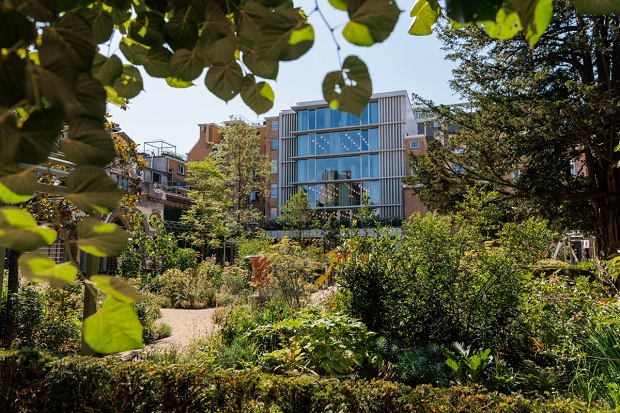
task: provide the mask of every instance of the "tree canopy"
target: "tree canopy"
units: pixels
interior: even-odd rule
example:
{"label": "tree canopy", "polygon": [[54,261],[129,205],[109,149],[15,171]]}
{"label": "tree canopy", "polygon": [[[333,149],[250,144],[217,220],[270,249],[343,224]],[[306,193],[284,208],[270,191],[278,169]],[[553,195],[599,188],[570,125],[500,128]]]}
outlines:
{"label": "tree canopy", "polygon": [[566,229],[580,229],[595,233],[598,251],[605,257],[620,248],[620,204],[618,200],[620,186],[620,153],[616,150],[620,140],[617,122],[620,114],[620,16],[583,16],[576,14],[571,1],[558,1],[554,18],[534,49],[521,37],[502,42],[487,38],[479,28],[472,27],[456,31],[446,29],[440,32],[448,58],[458,63],[451,86],[471,104],[467,107],[439,108],[436,113],[448,123],[459,125],[461,129],[450,136],[450,145],[430,144],[427,156],[412,158],[415,176],[409,183],[417,185],[415,191],[424,202],[444,210],[453,210],[471,187],[497,192],[496,202],[509,207],[504,211],[510,214],[542,214]]}

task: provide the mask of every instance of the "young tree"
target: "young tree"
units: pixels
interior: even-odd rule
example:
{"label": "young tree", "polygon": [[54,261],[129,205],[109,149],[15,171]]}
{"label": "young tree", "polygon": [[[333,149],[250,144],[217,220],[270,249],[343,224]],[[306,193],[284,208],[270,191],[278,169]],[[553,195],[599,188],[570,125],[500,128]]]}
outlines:
{"label": "young tree", "polygon": [[281,224],[286,229],[292,230],[296,234],[294,238],[300,245],[304,246],[304,231],[312,228],[314,221],[314,216],[313,211],[310,207],[307,192],[302,188],[297,193],[292,196],[286,204],[281,207],[281,215],[277,217],[277,222]]}
{"label": "young tree", "polygon": [[193,246],[200,248],[203,257],[207,247],[218,247],[220,243],[220,238],[224,237],[228,232],[225,224],[227,213],[231,206],[227,177],[223,174],[214,158],[209,157],[199,162],[187,162],[188,183],[193,187],[188,193],[189,198],[193,201],[191,208],[183,212],[181,221],[191,225],[192,229],[186,235]]}
{"label": "young tree", "polygon": [[270,158],[259,153],[260,145],[260,139],[257,129],[241,121],[232,121],[221,129],[222,135],[221,143],[214,145],[214,150],[210,155],[217,167],[225,178],[226,192],[228,198],[226,221],[231,236],[236,237],[246,233],[250,223],[257,221],[261,218],[260,211],[250,206],[250,196],[253,191],[257,191],[263,196],[267,196],[269,192],[269,180],[271,168]]}
{"label": "young tree", "polygon": [[[454,72],[453,89],[469,101],[473,108],[439,109],[437,114],[462,128],[450,138],[451,146],[431,145],[426,157],[414,159],[415,178],[409,180],[416,188],[417,195],[426,203],[447,210],[453,209],[469,187],[482,186],[501,195],[506,202],[523,201],[518,203],[521,213],[539,214],[552,219],[565,228],[591,231],[595,234],[599,255],[606,256],[620,249],[620,171],[617,167],[620,155],[616,149],[620,141],[618,122],[620,114],[620,16],[581,16],[576,14],[570,1],[556,2],[556,15],[534,50],[522,39],[501,42],[491,40],[476,28],[455,31],[445,30],[440,34],[449,59],[460,64]],[[447,196],[443,188],[452,186]]]}

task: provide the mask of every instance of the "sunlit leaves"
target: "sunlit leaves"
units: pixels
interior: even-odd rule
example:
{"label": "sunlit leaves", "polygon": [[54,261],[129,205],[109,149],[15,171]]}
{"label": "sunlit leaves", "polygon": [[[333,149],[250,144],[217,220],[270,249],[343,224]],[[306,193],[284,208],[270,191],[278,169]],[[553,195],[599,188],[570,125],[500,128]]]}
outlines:
{"label": "sunlit leaves", "polygon": [[236,61],[232,61],[226,64],[213,64],[209,69],[205,78],[205,83],[208,89],[215,95],[224,101],[228,101],[235,97],[241,90],[243,82],[243,71]]}
{"label": "sunlit leaves", "polygon": [[145,347],[142,341],[142,327],[136,314],[129,303],[120,301],[110,296],[103,301],[102,309],[84,321],[84,339],[89,346],[96,352],[108,354]]}
{"label": "sunlit leaves", "polygon": [[312,27],[307,22],[306,16],[298,9],[291,9],[284,7],[278,7],[263,20],[260,27],[260,36],[257,42],[258,48],[258,54],[264,59],[289,61],[297,59],[304,54],[312,47],[314,40],[314,32]]}
{"label": "sunlit leaves", "polygon": [[247,75],[243,80],[243,85],[241,91],[241,95],[245,103],[258,114],[264,113],[273,107],[274,99],[274,94],[270,85],[265,82],[255,82],[255,78],[251,75]]}
{"label": "sunlit leaves", "polygon": [[143,80],[139,71],[136,67],[129,65],[124,65],[123,75],[114,82],[114,88],[118,95],[118,96],[130,99],[138,95],[143,89]]}
{"label": "sunlit leaves", "polygon": [[346,0],[329,0],[329,2],[334,8],[345,11],[347,10],[347,5],[348,1]]}
{"label": "sunlit leaves", "polygon": [[184,9],[178,10],[170,20],[164,25],[164,33],[169,38],[168,42],[175,50],[180,48],[191,49],[194,47],[198,38],[198,16],[195,15],[195,11],[190,5]]}
{"label": "sunlit leaves", "polygon": [[352,113],[356,115],[360,116],[367,104],[372,93],[372,83],[366,64],[356,56],[347,56],[340,71],[331,72],[327,74],[323,83],[323,94],[325,99],[329,104],[331,108]]}
{"label": "sunlit leaves", "polygon": [[126,248],[128,240],[128,233],[117,225],[110,223],[105,223],[98,219],[90,217],[86,217],[78,223],[78,238],[77,245],[81,250],[98,257],[116,256]]}
{"label": "sunlit leaves", "polygon": [[89,278],[89,282],[93,284],[98,290],[109,296],[111,296],[117,300],[127,303],[132,303],[143,299],[142,295],[132,286],[119,277],[104,275],[94,275]]}
{"label": "sunlit leaves", "polygon": [[20,129],[16,124],[14,118],[10,116],[6,116],[4,120],[0,125],[0,165],[19,163],[30,163],[35,164],[45,161],[55,142],[59,135],[62,125],[62,113],[56,109],[45,109],[33,112]]}
{"label": "sunlit leaves", "polygon": [[18,167],[0,166],[0,202],[12,204],[19,203],[31,198],[36,189],[37,183],[36,175],[30,171]]}
{"label": "sunlit leaves", "polygon": [[118,206],[123,193],[116,184],[101,168],[93,166],[81,166],[75,168],[68,176],[66,180],[66,184],[70,192],[67,196],[69,200],[79,208],[89,213],[109,213]]}
{"label": "sunlit leaves", "polygon": [[410,14],[414,19],[414,20],[409,30],[409,34],[414,35],[428,35],[432,34],[432,26],[437,22],[440,12],[440,7],[437,0],[419,0],[414,6]]}
{"label": "sunlit leaves", "polygon": [[139,12],[136,19],[131,21],[129,31],[129,36],[134,40],[146,46],[160,46],[165,43],[163,29],[165,22],[162,16],[153,12]]}
{"label": "sunlit leaves", "polygon": [[57,234],[54,229],[44,226],[39,226],[29,212],[25,210],[13,207],[9,207],[0,209],[0,245],[18,251],[30,251],[40,247],[52,244],[57,239]]}
{"label": "sunlit leaves", "polygon": [[70,123],[67,136],[62,142],[62,149],[69,160],[79,165],[93,165],[104,166],[111,162],[115,156],[114,144],[112,139],[101,123],[88,119],[78,119]]}
{"label": "sunlit leaves", "polygon": [[490,37],[505,40],[509,39],[513,37],[522,30],[522,28],[518,14],[516,11],[510,11],[503,8],[498,11],[495,22],[489,21],[484,23],[484,27],[486,32]]}
{"label": "sunlit leaves", "polygon": [[533,47],[537,42],[547,28],[551,20],[553,12],[553,7],[552,0],[533,0],[525,2],[516,2],[515,6],[519,15],[521,24],[524,30],[527,41]]}
{"label": "sunlit leaves", "polygon": [[132,63],[140,65],[144,63],[143,62],[147,54],[149,49],[143,46],[128,38],[123,38],[119,44],[119,48],[122,53],[127,60]]}
{"label": "sunlit leaves", "polygon": [[122,62],[118,56],[113,55],[107,58],[99,53],[94,59],[92,71],[93,76],[105,86],[112,86],[116,80],[123,74],[123,66]]}
{"label": "sunlit leaves", "polygon": [[49,282],[53,287],[63,288],[72,282],[76,277],[78,270],[72,263],[68,262],[58,264],[46,255],[38,253],[29,253],[22,255],[19,259],[19,265],[22,275],[28,280],[36,282]]}
{"label": "sunlit leaves", "polygon": [[343,29],[343,36],[351,43],[362,46],[370,46],[376,43],[383,42],[392,32],[398,20],[400,12],[395,1],[391,0],[348,0],[348,4],[347,8],[350,20]]}

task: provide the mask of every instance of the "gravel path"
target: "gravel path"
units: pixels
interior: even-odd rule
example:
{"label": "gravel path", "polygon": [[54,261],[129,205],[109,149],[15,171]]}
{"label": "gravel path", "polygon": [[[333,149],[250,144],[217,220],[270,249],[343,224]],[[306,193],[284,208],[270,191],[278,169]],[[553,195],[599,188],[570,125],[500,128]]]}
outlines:
{"label": "gravel path", "polygon": [[171,336],[157,341],[147,346],[148,349],[184,348],[194,339],[206,336],[210,334],[215,330],[214,317],[215,308],[197,310],[177,309],[161,308],[162,317],[156,323],[166,323],[172,327],[172,332]]}

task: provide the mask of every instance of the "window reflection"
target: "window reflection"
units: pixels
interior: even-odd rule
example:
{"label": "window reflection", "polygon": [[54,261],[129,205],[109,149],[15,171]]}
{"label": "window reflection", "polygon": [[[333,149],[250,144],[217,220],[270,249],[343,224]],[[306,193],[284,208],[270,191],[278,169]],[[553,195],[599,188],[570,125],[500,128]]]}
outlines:
{"label": "window reflection", "polygon": [[300,110],[296,113],[298,121],[297,130],[301,131],[330,128],[345,127],[372,124],[378,123],[378,102],[374,101],[369,103],[363,112],[361,117],[349,113],[331,109],[327,107],[323,108]]}
{"label": "window reflection", "polygon": [[379,133],[377,127],[372,129],[356,130],[314,134],[302,134],[297,136],[297,156],[336,154],[354,153],[379,150]]}
{"label": "window reflection", "polygon": [[347,180],[365,178],[375,178],[380,176],[380,170],[379,155],[374,155],[352,156],[336,158],[305,159],[297,161],[297,182],[322,181]]}
{"label": "window reflection", "polygon": [[368,194],[371,206],[380,204],[380,188],[379,181],[371,181],[363,182],[351,181],[349,182],[328,183],[312,185],[301,185],[308,194],[308,200],[311,208],[334,207],[345,206],[360,207],[362,202],[362,194]]}

